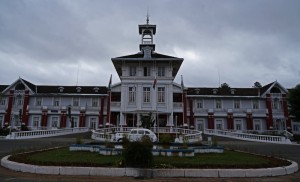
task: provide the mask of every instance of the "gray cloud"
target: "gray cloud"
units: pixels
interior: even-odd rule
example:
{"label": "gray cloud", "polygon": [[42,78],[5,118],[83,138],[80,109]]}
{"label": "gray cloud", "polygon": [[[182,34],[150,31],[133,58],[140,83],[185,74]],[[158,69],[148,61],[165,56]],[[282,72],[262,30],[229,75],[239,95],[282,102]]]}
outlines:
{"label": "gray cloud", "polygon": [[[300,8],[300,2],[296,0],[283,1],[279,0],[255,0],[247,1],[229,0],[220,2],[211,0],[201,1],[194,0],[186,1],[140,1],[136,0],[124,1],[93,1],[47,0],[43,1],[29,0],[23,1],[19,0],[11,1],[5,0],[0,2],[0,84],[10,84],[20,76],[36,84],[53,84],[72,85],[76,84],[78,75],[78,85],[107,85],[110,74],[113,74],[113,82],[119,82],[110,58],[138,52],[138,45],[140,41],[137,25],[145,22],[145,18],[148,7],[150,14],[150,23],[157,24],[157,34],[155,38],[157,52],[185,58],[185,60],[178,74],[184,76],[186,86],[218,86],[220,73],[221,82],[226,82],[233,87],[250,87],[256,81],[266,84],[276,80],[286,87],[293,87],[299,83],[300,77],[299,59],[300,55]],[[174,80],[180,82],[180,75]]]}

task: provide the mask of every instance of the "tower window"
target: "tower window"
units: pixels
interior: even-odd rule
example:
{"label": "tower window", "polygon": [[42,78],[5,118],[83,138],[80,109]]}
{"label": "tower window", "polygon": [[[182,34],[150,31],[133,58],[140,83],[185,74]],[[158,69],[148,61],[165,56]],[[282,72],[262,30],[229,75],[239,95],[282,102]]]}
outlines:
{"label": "tower window", "polygon": [[160,77],[164,77],[165,75],[165,67],[160,66],[159,68],[158,66],[158,76]]}
{"label": "tower window", "polygon": [[135,87],[129,87],[129,103],[134,103],[135,101]]}
{"label": "tower window", "polygon": [[165,88],[163,87],[158,87],[158,102],[160,103],[164,103],[165,101]]}
{"label": "tower window", "polygon": [[130,70],[129,76],[136,76],[136,67],[132,66],[131,65]]}
{"label": "tower window", "polygon": [[144,103],[149,103],[150,101],[150,87],[144,87],[143,90],[143,99]]}
{"label": "tower window", "polygon": [[144,67],[144,76],[150,76],[150,68],[148,67]]}

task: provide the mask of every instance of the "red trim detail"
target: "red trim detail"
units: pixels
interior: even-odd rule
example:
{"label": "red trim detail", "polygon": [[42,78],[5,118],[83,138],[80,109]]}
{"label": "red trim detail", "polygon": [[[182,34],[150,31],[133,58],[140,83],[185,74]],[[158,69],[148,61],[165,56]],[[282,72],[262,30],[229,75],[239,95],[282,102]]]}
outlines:
{"label": "red trim detail", "polygon": [[11,113],[12,109],[13,101],[14,90],[10,90],[9,95],[8,108],[7,106],[5,117],[5,123],[9,123],[7,124],[10,125]]}

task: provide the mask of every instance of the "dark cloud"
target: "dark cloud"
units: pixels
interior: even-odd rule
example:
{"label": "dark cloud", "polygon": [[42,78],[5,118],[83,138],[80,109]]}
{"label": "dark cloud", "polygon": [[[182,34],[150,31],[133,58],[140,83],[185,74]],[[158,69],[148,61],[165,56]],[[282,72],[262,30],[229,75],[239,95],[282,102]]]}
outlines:
{"label": "dark cloud", "polygon": [[[157,24],[157,34],[155,38],[157,52],[185,58],[185,60],[178,74],[183,75],[187,86],[217,86],[219,81],[228,83],[233,87],[250,87],[256,80],[264,84],[277,80],[287,87],[292,87],[299,83],[300,77],[299,59],[300,55],[300,8],[300,1],[294,0],[258,0],[244,1],[236,0],[216,1],[211,0],[201,1],[196,0],[184,1],[176,1],[166,0],[149,2],[136,0],[124,1],[101,1],[91,0],[87,1],[51,0],[38,1],[34,0],[15,1],[3,0],[0,4],[0,84],[9,84],[20,76],[37,84],[59,84],[70,85],[74,84],[89,85],[106,85],[112,72],[114,82],[120,81],[109,58],[136,53],[140,42],[137,25],[145,23],[147,8],[150,14],[150,23]],[[180,82],[180,77],[176,77],[176,81]]]}

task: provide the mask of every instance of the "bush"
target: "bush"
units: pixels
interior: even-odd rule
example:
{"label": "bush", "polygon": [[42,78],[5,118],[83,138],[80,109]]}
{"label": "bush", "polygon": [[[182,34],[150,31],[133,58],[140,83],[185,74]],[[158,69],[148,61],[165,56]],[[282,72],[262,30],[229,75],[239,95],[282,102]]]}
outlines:
{"label": "bush", "polygon": [[149,168],[153,166],[153,160],[152,147],[151,149],[147,140],[147,142],[143,141],[139,141],[135,142],[130,142],[128,146],[128,147],[123,150],[123,155],[125,163],[125,166],[131,167],[144,168]]}
{"label": "bush", "polygon": [[160,141],[165,149],[169,148],[170,144],[172,141],[172,136],[170,134],[166,133],[162,134],[160,136]]}
{"label": "bush", "polygon": [[7,136],[8,135],[10,131],[9,128],[0,128],[0,136]]}
{"label": "bush", "polygon": [[123,137],[122,140],[121,144],[122,143],[123,150],[124,149],[128,148],[129,144],[130,143],[128,138],[127,137]]}

